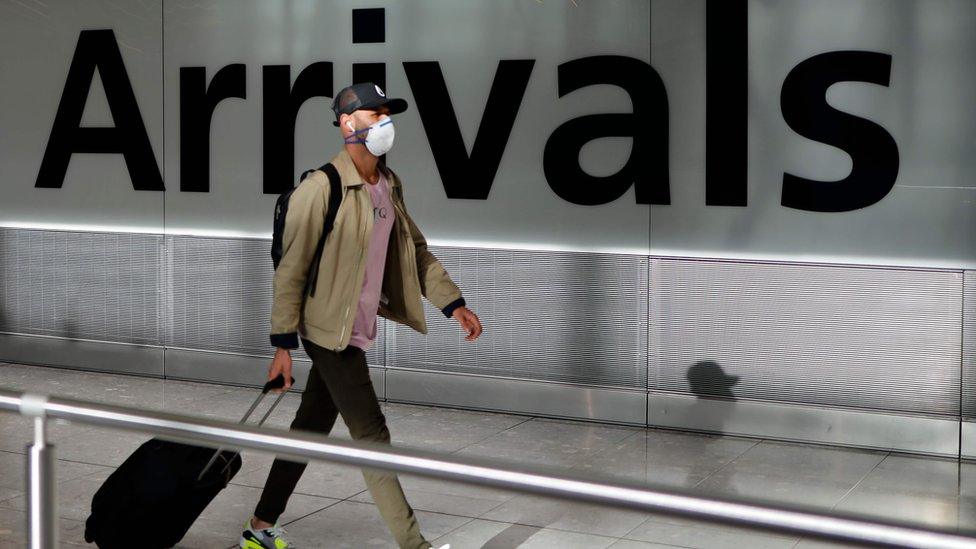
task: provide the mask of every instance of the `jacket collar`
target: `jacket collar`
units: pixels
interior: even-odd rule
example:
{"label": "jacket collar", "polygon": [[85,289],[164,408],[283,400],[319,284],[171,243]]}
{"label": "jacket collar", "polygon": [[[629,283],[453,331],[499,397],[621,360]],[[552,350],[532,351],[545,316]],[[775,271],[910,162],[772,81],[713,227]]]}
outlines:
{"label": "jacket collar", "polygon": [[[342,184],[344,188],[363,185],[365,182],[359,174],[351,157],[347,151],[343,149],[331,160],[342,180]],[[392,187],[399,187],[400,183],[399,179],[391,170],[380,165],[379,169],[383,170],[386,177]]]}

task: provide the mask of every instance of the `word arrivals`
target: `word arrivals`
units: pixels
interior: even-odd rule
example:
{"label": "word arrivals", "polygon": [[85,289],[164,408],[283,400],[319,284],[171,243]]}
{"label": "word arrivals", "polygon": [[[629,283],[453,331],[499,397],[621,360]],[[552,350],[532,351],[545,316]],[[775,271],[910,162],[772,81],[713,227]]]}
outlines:
{"label": "word arrivals", "polygon": [[[649,62],[627,56],[599,55],[573,59],[556,66],[559,98],[588,86],[612,85],[629,93],[633,112],[592,114],[568,120],[554,130],[545,143],[542,164],[547,183],[560,198],[578,205],[601,205],[617,200],[634,186],[637,204],[670,205],[669,158],[669,106],[665,84]],[[844,150],[853,160],[852,172],[842,181],[815,181],[784,173],[781,205],[801,210],[824,212],[850,211],[876,204],[890,192],[898,173],[899,153],[894,138],[878,124],[829,107],[825,99],[827,88],[839,82],[863,82],[888,86],[892,56],[869,51],[833,51],[812,56],[796,65],[782,83],[780,107],[785,121],[797,134]],[[70,157],[77,153],[122,154],[136,191],[165,191],[164,184],[113,30],[84,30],[80,34],[35,185],[40,188],[62,188]],[[439,62],[407,61],[402,64],[447,197],[454,199],[487,200],[525,94],[535,59],[499,60],[474,143],[468,153]],[[747,45],[745,12],[737,2],[708,3],[706,119],[706,205],[747,207]],[[292,83],[290,65],[263,65],[263,194],[282,194],[292,186],[294,166],[294,133],[298,110],[311,97],[333,96],[333,63],[320,60],[303,68]],[[207,67],[180,67],[180,192],[209,192],[211,118],[219,102],[233,98],[247,100],[245,64],[229,64],[217,70],[207,82]],[[590,141],[606,137],[625,137],[633,139],[631,154],[622,168],[609,176],[590,176],[579,163],[580,151]],[[114,123],[112,127],[81,127],[81,122],[96,68],[101,79]]]}

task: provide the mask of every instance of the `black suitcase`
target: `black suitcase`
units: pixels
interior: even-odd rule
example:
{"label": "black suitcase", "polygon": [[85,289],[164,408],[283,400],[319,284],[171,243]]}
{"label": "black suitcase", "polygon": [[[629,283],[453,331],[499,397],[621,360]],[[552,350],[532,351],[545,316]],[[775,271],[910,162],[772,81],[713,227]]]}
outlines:
{"label": "black suitcase", "polygon": [[[101,549],[130,549],[134,547],[149,549],[172,547],[180,541],[206,507],[237,473],[241,466],[241,458],[237,452],[172,442],[154,438],[141,445],[117,470],[113,472],[95,494],[92,501],[91,513],[86,522],[85,541],[95,543]],[[268,382],[241,421],[245,422],[269,391],[283,386],[284,377],[280,376]],[[262,425],[284,396],[283,391],[257,424]]]}

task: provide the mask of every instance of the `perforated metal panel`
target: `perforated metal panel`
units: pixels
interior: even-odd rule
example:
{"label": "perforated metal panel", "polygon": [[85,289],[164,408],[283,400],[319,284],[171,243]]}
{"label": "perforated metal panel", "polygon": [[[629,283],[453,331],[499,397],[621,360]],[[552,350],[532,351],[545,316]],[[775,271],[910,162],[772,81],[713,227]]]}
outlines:
{"label": "perforated metal panel", "polygon": [[964,276],[963,311],[963,352],[962,356],[963,386],[961,394],[963,406],[963,416],[967,419],[976,419],[976,271],[965,271]]}
{"label": "perforated metal panel", "polygon": [[650,382],[653,389],[725,397],[954,416],[959,413],[962,275],[958,272],[654,259],[651,265],[651,295]]}
{"label": "perforated metal panel", "polygon": [[429,332],[426,337],[397,324],[388,366],[489,375],[493,376],[644,389],[646,385],[647,257],[622,255],[443,247],[431,248],[462,290],[470,308],[478,314],[486,329],[478,342],[466,342],[456,321],[447,319],[425,301]]}
{"label": "perforated metal panel", "polygon": [[[371,364],[392,367],[599,386],[713,396],[952,417],[960,413],[960,389],[964,418],[976,419],[976,414],[976,311],[976,272],[668,259],[604,254],[438,247],[433,249],[461,286],[469,303],[485,322],[486,334],[476,343],[465,342],[458,325],[427,305],[430,334],[424,337],[407,328],[380,323],[380,339],[367,355]],[[0,229],[0,331],[267,356],[272,273],[268,241],[133,234]],[[386,334],[396,338],[388,353],[384,346]]]}
{"label": "perforated metal panel", "polygon": [[160,344],[160,265],[162,238],[156,235],[117,233],[77,232],[0,228],[0,331],[71,338],[143,344]]}
{"label": "perforated metal panel", "polygon": [[[181,236],[168,236],[167,241],[168,256],[166,263],[168,291],[166,345],[194,349],[233,352],[271,356],[273,350],[269,344],[270,316],[273,298],[272,281],[274,273],[270,255],[270,239],[230,239]],[[378,331],[377,340],[367,354],[367,360],[374,365],[384,365],[383,326],[381,321]]]}

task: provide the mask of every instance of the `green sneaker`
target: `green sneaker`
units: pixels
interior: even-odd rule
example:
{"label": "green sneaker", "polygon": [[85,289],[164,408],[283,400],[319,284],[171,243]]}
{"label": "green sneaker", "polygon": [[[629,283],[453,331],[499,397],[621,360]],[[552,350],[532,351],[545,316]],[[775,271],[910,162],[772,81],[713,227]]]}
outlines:
{"label": "green sneaker", "polygon": [[257,529],[252,527],[249,518],[244,527],[239,546],[243,549],[294,549],[297,547],[284,539],[285,532],[283,528],[276,524],[272,527],[267,529]]}

